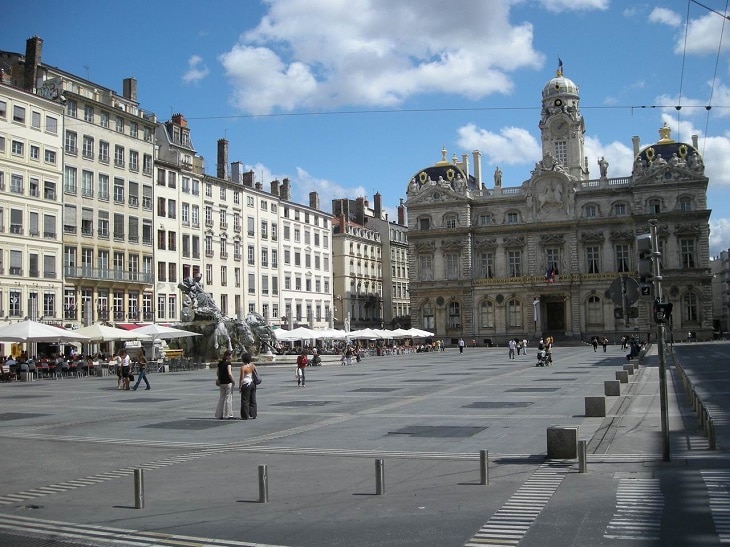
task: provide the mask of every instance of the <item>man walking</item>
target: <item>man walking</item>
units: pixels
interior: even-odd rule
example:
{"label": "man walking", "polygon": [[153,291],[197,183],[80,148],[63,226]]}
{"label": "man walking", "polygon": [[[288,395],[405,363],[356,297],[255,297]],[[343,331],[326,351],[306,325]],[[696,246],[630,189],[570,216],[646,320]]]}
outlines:
{"label": "man walking", "polygon": [[515,360],[515,357],[516,343],[514,339],[510,339],[508,345],[508,355],[510,360]]}
{"label": "man walking", "polygon": [[146,373],[147,360],[146,360],[143,349],[141,350],[138,359],[138,367],[139,369],[138,374],[138,378],[132,390],[137,390],[138,386],[143,379],[146,385],[146,390],[151,390],[150,384],[147,378]]}
{"label": "man walking", "polygon": [[463,338],[460,338],[458,341],[458,342],[459,351],[462,355],[464,350],[465,344]]}

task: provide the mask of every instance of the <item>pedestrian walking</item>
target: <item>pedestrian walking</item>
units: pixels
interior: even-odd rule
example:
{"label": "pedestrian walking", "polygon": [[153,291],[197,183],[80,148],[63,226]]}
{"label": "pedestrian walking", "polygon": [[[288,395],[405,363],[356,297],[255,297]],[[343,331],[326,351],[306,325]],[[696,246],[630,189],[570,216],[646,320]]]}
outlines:
{"label": "pedestrian walking", "polygon": [[522,342],[523,355],[527,355],[527,348],[528,342],[527,338],[524,338]]}
{"label": "pedestrian walking", "polygon": [[352,364],[353,349],[352,346],[348,345],[345,352],[345,365],[347,366],[351,366]]}
{"label": "pedestrian walking", "polygon": [[459,350],[460,354],[463,354],[464,349],[465,345],[463,338],[459,338],[458,343]]}
{"label": "pedestrian walking", "polygon": [[145,390],[151,390],[150,384],[147,378],[146,373],[147,361],[143,350],[141,350],[138,359],[138,377],[136,383],[132,389],[136,391],[141,381],[144,380],[146,386]]}
{"label": "pedestrian walking", "polygon": [[510,339],[508,343],[508,356],[510,360],[515,360],[515,357],[516,343],[514,339]]}
{"label": "pedestrian walking", "polygon": [[595,335],[593,338],[592,336],[591,343],[593,347],[595,353],[596,352],[597,352],[598,343],[598,339]]}
{"label": "pedestrian walking", "polygon": [[305,370],[308,364],[307,354],[306,349],[303,348],[301,352],[296,361],[297,367],[296,371],[297,383],[298,386],[305,387]]}
{"label": "pedestrian walking", "polygon": [[216,419],[234,419],[232,408],[232,390],[235,385],[234,379],[232,374],[231,361],[231,351],[226,351],[217,366],[217,378],[216,382],[219,387],[219,398],[215,413]]}
{"label": "pedestrian walking", "polygon": [[250,354],[246,353],[242,357],[242,365],[240,371],[240,377],[239,382],[241,397],[241,419],[245,420],[257,418],[257,400],[256,395],[257,387],[253,380],[253,374],[256,369],[255,365],[251,362],[251,358]]}
{"label": "pedestrian walking", "polygon": [[603,352],[606,353],[607,349],[608,340],[607,337],[604,336],[601,341],[602,349],[603,347]]}
{"label": "pedestrian walking", "polygon": [[122,349],[119,353],[121,360],[122,390],[130,390],[131,368],[131,361],[126,349]]}
{"label": "pedestrian walking", "polygon": [[[119,390],[123,389],[122,366],[122,352],[125,350],[120,350],[115,358],[115,366],[117,378],[117,385]],[[67,362],[64,360],[65,364]]]}

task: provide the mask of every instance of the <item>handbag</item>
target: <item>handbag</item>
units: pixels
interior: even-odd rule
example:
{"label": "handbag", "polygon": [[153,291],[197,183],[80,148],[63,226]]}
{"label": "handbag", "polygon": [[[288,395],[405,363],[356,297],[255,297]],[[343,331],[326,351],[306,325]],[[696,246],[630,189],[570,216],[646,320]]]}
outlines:
{"label": "handbag", "polygon": [[254,385],[260,385],[262,380],[261,379],[257,371],[257,370],[254,369],[252,373],[252,380]]}

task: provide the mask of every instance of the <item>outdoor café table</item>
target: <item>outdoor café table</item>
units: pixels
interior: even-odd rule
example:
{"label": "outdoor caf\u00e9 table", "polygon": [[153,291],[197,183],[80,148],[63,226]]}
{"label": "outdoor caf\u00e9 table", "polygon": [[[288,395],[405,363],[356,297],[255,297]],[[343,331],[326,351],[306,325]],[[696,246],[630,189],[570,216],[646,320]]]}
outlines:
{"label": "outdoor caf\u00e9 table", "polygon": [[50,369],[48,363],[37,363],[36,366],[37,374],[39,378],[43,376],[44,377],[49,377]]}

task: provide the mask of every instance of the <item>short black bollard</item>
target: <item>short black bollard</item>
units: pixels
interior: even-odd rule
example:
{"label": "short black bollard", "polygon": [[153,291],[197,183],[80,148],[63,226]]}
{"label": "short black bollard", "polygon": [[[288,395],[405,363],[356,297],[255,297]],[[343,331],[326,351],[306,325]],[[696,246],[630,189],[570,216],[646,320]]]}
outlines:
{"label": "short black bollard", "polygon": [[480,485],[487,485],[489,482],[488,457],[488,451],[482,450],[480,452]]}
{"label": "short black bollard", "polygon": [[134,470],[134,485],[135,507],[136,509],[140,509],[144,508],[144,470],[140,468]]}
{"label": "short black bollard", "polygon": [[259,465],[258,468],[259,495],[258,503],[268,503],[269,499],[268,486],[268,482],[267,465]]}
{"label": "short black bollard", "polygon": [[385,495],[384,472],[384,459],[376,459],[375,462],[376,484],[376,495]]}

